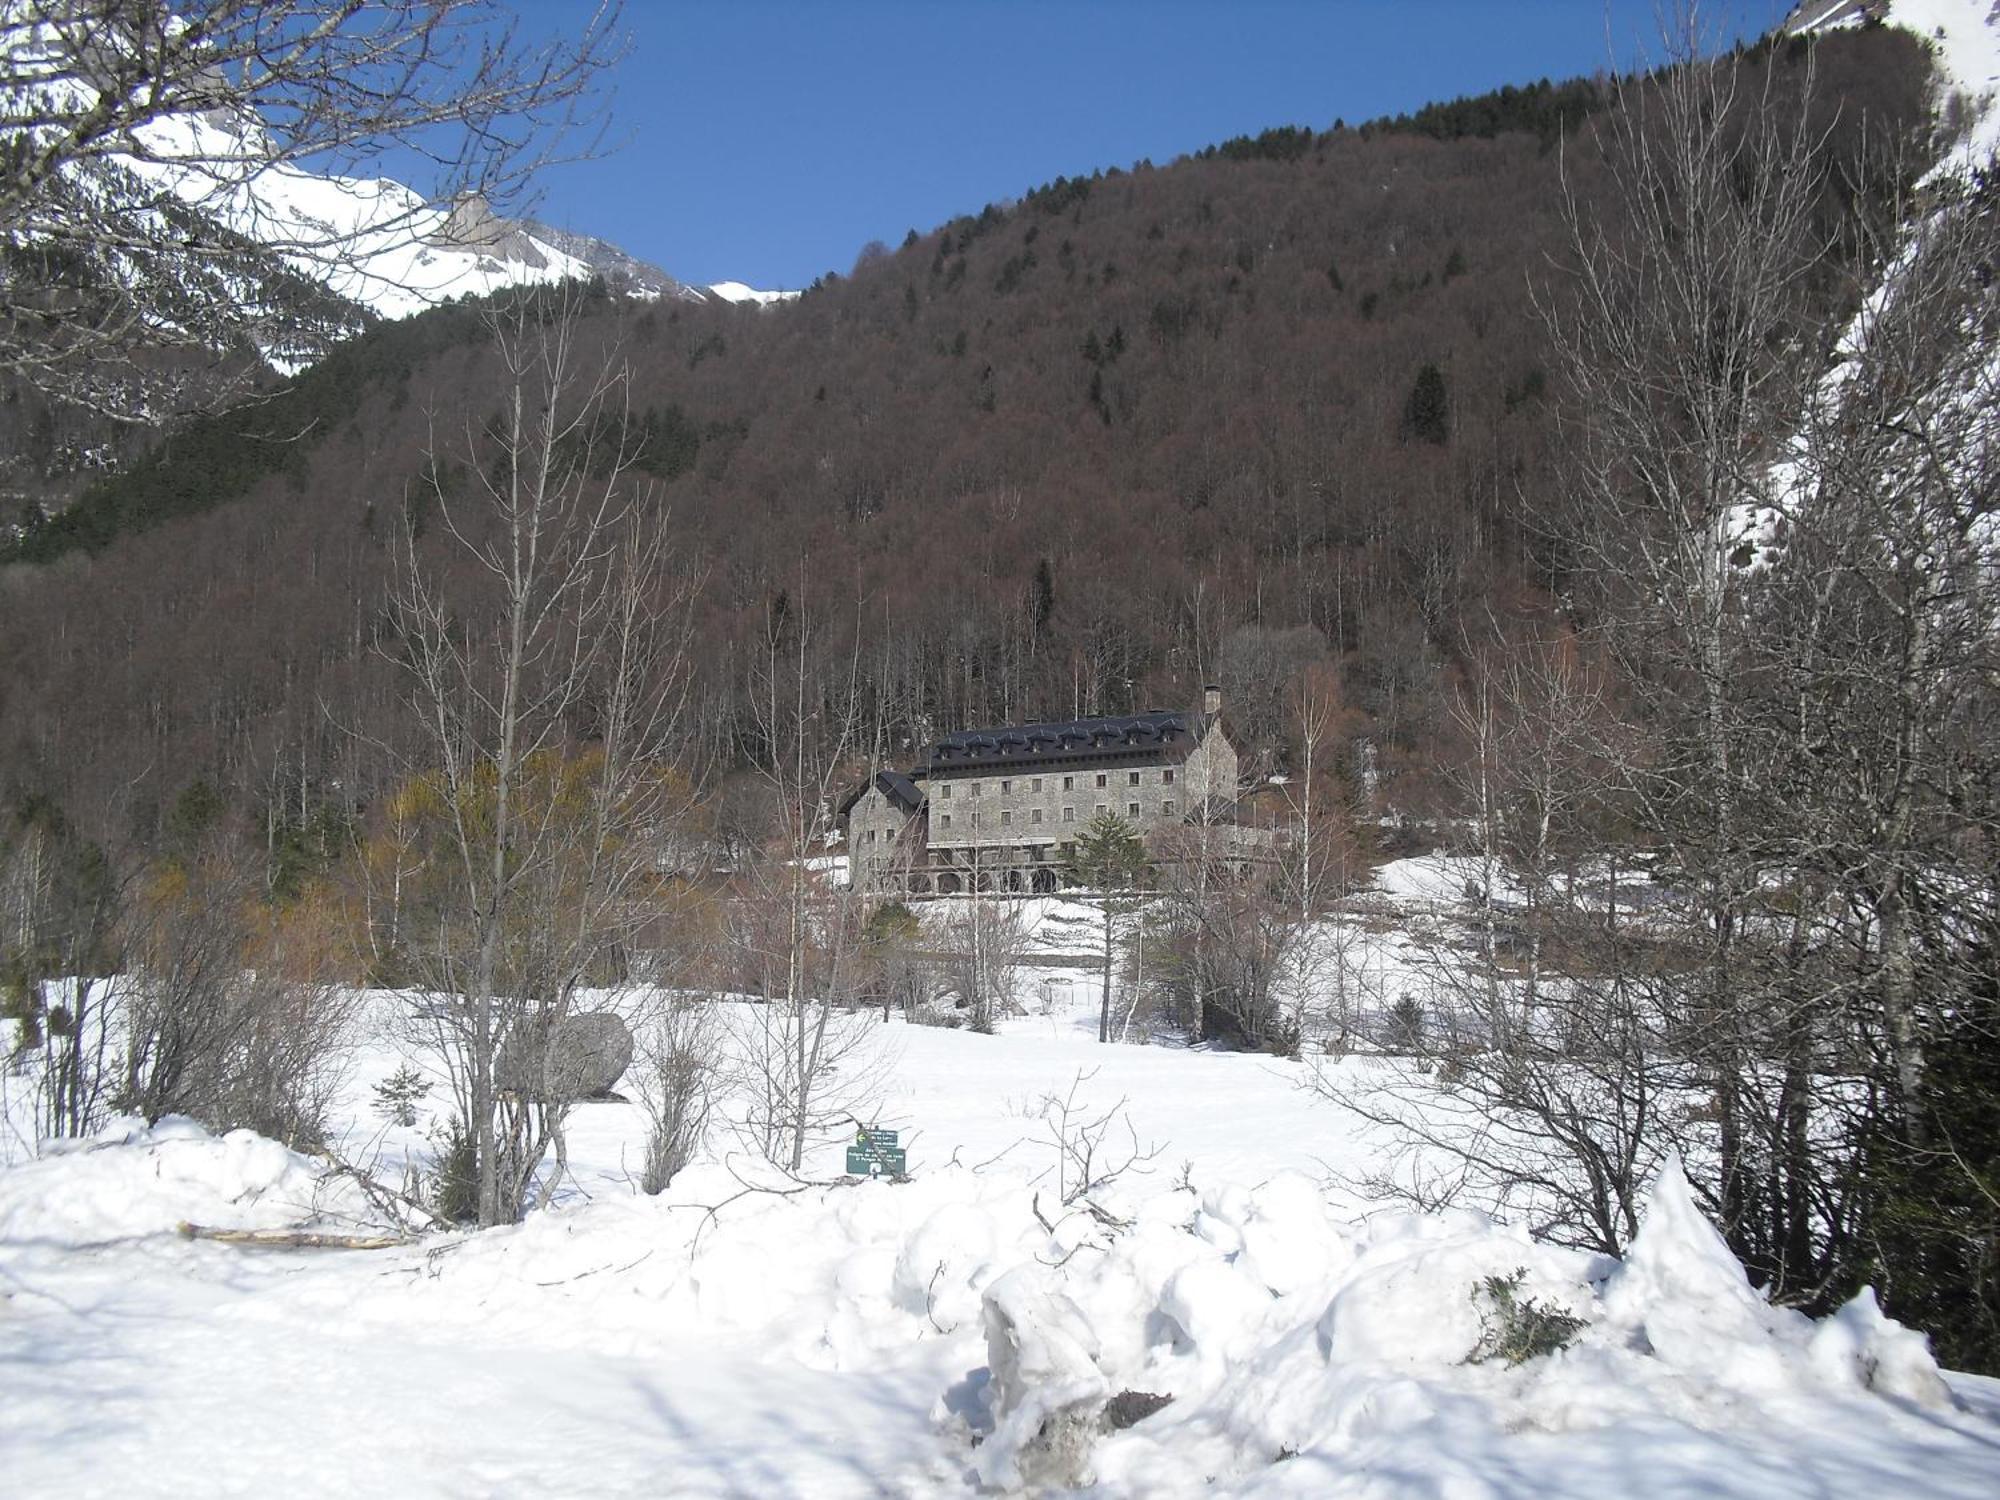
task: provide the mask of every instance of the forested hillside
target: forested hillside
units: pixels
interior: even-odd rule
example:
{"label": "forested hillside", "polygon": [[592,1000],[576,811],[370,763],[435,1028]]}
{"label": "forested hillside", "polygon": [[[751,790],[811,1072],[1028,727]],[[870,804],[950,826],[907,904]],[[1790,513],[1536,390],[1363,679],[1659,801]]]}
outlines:
{"label": "forested hillside", "polygon": [[[629,362],[638,469],[683,529],[683,564],[697,572],[695,717],[710,766],[725,772],[752,733],[742,691],[754,644],[800,621],[834,676],[855,675],[873,737],[888,754],[965,723],[1178,703],[1209,678],[1229,684],[1242,729],[1275,763],[1286,751],[1277,684],[1306,662],[1335,658],[1355,726],[1376,743],[1392,801],[1421,806],[1426,768],[1448,734],[1439,694],[1488,618],[1538,609],[1562,578],[1538,517],[1556,492],[1546,343],[1536,297],[1562,297],[1561,180],[1587,200],[1602,176],[1598,140],[1585,122],[1600,90],[1587,83],[1516,90],[1353,129],[1277,130],[1180,160],[1058,182],[883,248],[775,310],[592,299],[581,336]],[[492,415],[499,385],[473,309],[451,308],[370,333],[282,392],[172,434],[153,457],[22,539],[0,583],[0,781],[52,799],[99,839],[151,841],[163,808],[198,778],[257,826],[362,808],[388,772],[368,742],[400,734],[383,590],[405,522],[436,544],[429,474],[452,494],[467,434]],[[1925,54],[1909,34],[1871,27],[1817,44],[1815,106],[1836,134],[1828,205],[1914,140],[1924,109]],[[1778,90],[1800,88],[1809,64],[1803,42],[1766,55]]]}

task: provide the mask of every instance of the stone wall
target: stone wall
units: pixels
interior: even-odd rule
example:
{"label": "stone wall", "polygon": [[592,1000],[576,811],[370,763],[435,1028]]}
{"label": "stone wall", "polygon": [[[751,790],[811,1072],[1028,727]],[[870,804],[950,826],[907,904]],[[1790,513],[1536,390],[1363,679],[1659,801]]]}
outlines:
{"label": "stone wall", "polygon": [[853,882],[862,889],[881,889],[894,883],[894,876],[910,863],[917,840],[913,820],[873,784],[850,810],[848,824],[848,848]]}
{"label": "stone wall", "polygon": [[1110,811],[1143,830],[1183,816],[1189,808],[1182,764],[1154,758],[1139,764],[1096,762],[1038,769],[1020,768],[934,778],[927,785],[930,809],[929,843],[933,850],[1056,845],[1072,841],[1099,811]]}

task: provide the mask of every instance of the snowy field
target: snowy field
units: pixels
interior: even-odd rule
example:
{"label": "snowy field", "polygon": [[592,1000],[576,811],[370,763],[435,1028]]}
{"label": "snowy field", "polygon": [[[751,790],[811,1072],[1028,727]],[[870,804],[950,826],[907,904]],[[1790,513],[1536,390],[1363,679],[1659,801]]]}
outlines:
{"label": "snowy field", "polygon": [[[180,1237],[177,1226],[365,1232],[384,1221],[354,1180],[247,1133],[217,1139],[186,1122],[123,1128],[0,1168],[0,1495],[925,1496],[989,1492],[1372,1497],[1989,1497],[2000,1492],[2000,1384],[1938,1373],[1919,1340],[1860,1302],[1819,1324],[1763,1304],[1669,1170],[1625,1263],[1547,1247],[1472,1212],[1411,1215],[1369,1203],[1354,1185],[1381,1162],[1387,1142],[1307,1087],[1315,1065],[1361,1080],[1373,1061],[1298,1063],[1159,1045],[1097,1046],[1091,975],[1034,969],[1023,1013],[992,1036],[858,1019],[865,1041],[842,1068],[867,1119],[901,1129],[912,1174],[907,1182],[840,1182],[842,1140],[822,1141],[795,1183],[762,1170],[727,1127],[661,1198],[637,1191],[645,1118],[634,1103],[580,1105],[569,1129],[570,1180],[518,1228],[442,1235],[388,1250],[269,1250]],[[384,1126],[372,1090],[405,1060],[395,995],[376,994],[339,1113],[339,1154],[394,1183],[424,1160],[446,1089],[435,1087],[416,1127]],[[1070,1203],[1048,1101],[1114,1122],[1105,1149],[1132,1168]],[[1559,1351],[1509,1364],[1504,1297],[1533,1305]],[[1449,901],[1461,869],[1392,867],[1383,886],[1401,899]],[[740,1034],[757,1008],[716,1004]],[[1397,933],[1368,961],[1392,971]]]}
{"label": "snowy field", "polygon": [[[1765,1307],[1671,1183],[1626,1267],[1541,1247],[1475,1216],[1368,1212],[1326,1177],[1362,1165],[1370,1147],[1353,1122],[1299,1089],[1295,1065],[1158,1048],[1097,1048],[1070,1035],[995,1037],[895,1026],[878,1029],[888,1067],[884,1106],[910,1143],[913,1180],[739,1196],[744,1163],[701,1165],[656,1200],[629,1185],[641,1128],[631,1105],[585,1105],[572,1139],[578,1185],[521,1227],[377,1252],[276,1252],[181,1240],[176,1225],[361,1227],[374,1216],[354,1187],[256,1137],[211,1138],[184,1124],[104,1141],[0,1172],[0,1361],[9,1366],[0,1437],[9,1494],[924,1495],[1094,1480],[1103,1494],[1593,1495],[1610,1483],[1644,1495],[1991,1495],[2000,1481],[2000,1390],[1966,1379],[1949,1395],[1911,1340],[1859,1308],[1817,1327]],[[1127,1097],[1137,1142],[1166,1149],[1097,1197],[1113,1224],[1061,1207],[1036,1102],[1096,1064],[1081,1097],[1105,1107]],[[1465,1362],[1481,1342],[1480,1282],[1520,1270],[1525,1294],[1587,1320],[1570,1349],[1520,1366]],[[1128,1390],[1176,1397],[1144,1422],[1049,1455],[1028,1442],[1051,1416]],[[837,1172],[832,1147],[807,1175]]]}

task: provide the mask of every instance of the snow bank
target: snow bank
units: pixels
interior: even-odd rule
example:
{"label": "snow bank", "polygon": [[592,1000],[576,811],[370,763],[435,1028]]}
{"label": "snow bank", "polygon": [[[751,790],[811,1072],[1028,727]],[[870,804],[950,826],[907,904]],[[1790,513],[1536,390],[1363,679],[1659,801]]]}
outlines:
{"label": "snow bank", "polygon": [[[475,1468],[494,1492],[656,1494],[663,1472],[688,1495],[931,1495],[1094,1486],[1104,1496],[1413,1494],[1594,1500],[1631,1475],[1647,1495],[1989,1497],[2000,1490],[2000,1447],[1992,1417],[1951,1404],[1984,1388],[1939,1375],[1921,1336],[1886,1319],[1869,1293],[1817,1323],[1763,1302],[1673,1169],[1663,1174],[1625,1261],[1553,1248],[1477,1213],[1374,1213],[1320,1183],[1316,1159],[1358,1162],[1354,1121],[1304,1099],[1274,1060],[896,1028],[891,1103],[913,1149],[911,1181],[820,1185],[767,1175],[741,1155],[691,1166],[661,1198],[631,1189],[641,1115],[627,1105],[587,1105],[573,1119],[571,1189],[524,1224],[362,1255],[247,1254],[170,1239],[182,1220],[249,1229],[367,1222],[351,1181],[257,1136],[215,1136],[185,1121],[123,1126],[0,1173],[0,1360],[36,1364],[34,1400],[0,1407],[0,1446],[22,1493],[262,1493],[292,1474],[301,1450],[331,1457],[300,1493],[460,1494]],[[1098,1102],[1129,1096],[1138,1140],[1172,1140],[1161,1167],[1064,1206],[1036,1102],[1086,1058]],[[393,1433],[445,1388],[479,1392],[402,1446],[353,1445],[353,1430]],[[106,1439],[80,1448],[46,1438],[85,1418]],[[281,1444],[183,1442],[182,1434],[279,1434]],[[361,1070],[360,1091],[395,1060],[386,1053]]]}
{"label": "snow bank", "polygon": [[217,1137],[192,1120],[172,1116],[149,1128],[136,1119],[119,1120],[85,1142],[44,1142],[42,1158],[0,1172],[0,1245],[31,1244],[46,1248],[85,1248],[116,1241],[173,1234],[184,1221],[229,1229],[340,1228],[381,1225],[353,1180],[329,1175],[327,1166],[244,1129]]}
{"label": "snow bank", "polygon": [[[1678,1430],[1677,1442],[1738,1443],[1774,1422],[1840,1422],[1839,1407],[1866,1404],[1846,1419],[1885,1423],[1893,1412],[1875,1394],[1934,1411],[1949,1407],[1949,1393],[1920,1336],[1884,1318],[1870,1293],[1820,1324],[1765,1303],[1699,1211],[1677,1165],[1661,1175],[1641,1232],[1624,1262],[1545,1246],[1473,1212],[1380,1215],[1357,1228],[1328,1222],[1309,1183],[1283,1175],[1252,1191],[1224,1190],[1145,1217],[1089,1254],[1008,1272],[986,1291],[989,1431],[975,1461],[983,1482],[1001,1488],[1044,1482],[1097,1483],[1111,1494],[1177,1493],[1191,1472],[1232,1478],[1256,1493],[1327,1493],[1327,1475],[1396,1474],[1380,1493],[1457,1493],[1452,1476],[1517,1474],[1531,1435],[1587,1439],[1578,1456]],[[1095,1415],[1120,1390],[1173,1398],[1128,1431],[1109,1433]],[[1542,1353],[1510,1365],[1506,1332],[1536,1318]],[[1475,1484],[1464,1493],[1507,1493]]]}

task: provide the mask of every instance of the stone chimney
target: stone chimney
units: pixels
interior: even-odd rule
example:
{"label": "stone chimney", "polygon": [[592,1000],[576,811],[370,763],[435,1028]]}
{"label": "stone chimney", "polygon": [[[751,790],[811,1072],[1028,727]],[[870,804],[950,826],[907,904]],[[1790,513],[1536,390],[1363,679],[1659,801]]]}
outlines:
{"label": "stone chimney", "polygon": [[1221,712],[1222,704],[1222,692],[1220,686],[1215,684],[1207,684],[1203,691],[1203,712],[1206,717],[1213,718]]}

